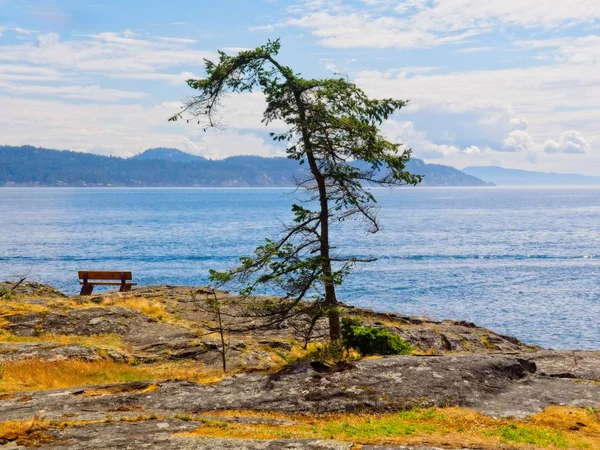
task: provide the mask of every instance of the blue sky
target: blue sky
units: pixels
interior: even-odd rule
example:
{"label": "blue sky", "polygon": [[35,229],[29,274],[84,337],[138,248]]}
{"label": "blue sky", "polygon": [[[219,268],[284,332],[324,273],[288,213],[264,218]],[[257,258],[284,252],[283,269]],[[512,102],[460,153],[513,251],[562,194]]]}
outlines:
{"label": "blue sky", "polygon": [[202,76],[202,58],[214,58],[217,48],[230,53],[260,45],[270,38],[282,38],[281,60],[309,77],[327,77],[338,71],[344,73],[372,95],[410,99],[409,105],[384,125],[384,132],[392,139],[412,147],[416,158],[457,167],[492,164],[527,169],[600,175],[600,8],[595,0],[372,0],[308,0],[210,1],[19,0],[0,0],[0,144],[25,144],[131,157],[149,147],[168,146],[217,159],[237,154],[283,155],[284,149],[271,142],[260,120],[264,102],[260,93],[231,96],[222,114],[228,129],[205,133],[192,125],[166,122],[185,97],[194,93],[185,84],[186,78]]}

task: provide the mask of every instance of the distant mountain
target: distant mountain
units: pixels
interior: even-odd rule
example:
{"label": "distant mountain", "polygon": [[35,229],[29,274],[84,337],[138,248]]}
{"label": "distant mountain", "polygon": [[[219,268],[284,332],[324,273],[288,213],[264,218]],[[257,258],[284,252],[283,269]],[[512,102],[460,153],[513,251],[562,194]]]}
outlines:
{"label": "distant mountain", "polygon": [[600,177],[587,176],[575,174],[554,173],[550,173],[531,171],[516,169],[509,169],[496,166],[473,166],[462,169],[465,173],[500,186],[504,185],[525,186],[563,185],[600,185]]}
{"label": "distant mountain", "polygon": [[206,158],[190,154],[174,148],[152,148],[154,149],[149,149],[139,154],[135,155],[132,159],[139,160],[166,160],[176,162],[188,162],[201,160],[205,160]]}
{"label": "distant mountain", "polygon": [[407,165],[409,171],[416,174],[423,174],[425,177],[421,184],[428,186],[493,186],[493,183],[485,181],[475,176],[463,172],[453,167],[444,165],[426,163],[420,159],[412,158]]}
{"label": "distant mountain", "polygon": [[[152,149],[128,159],[69,151],[62,151],[26,146],[18,147],[0,146],[0,185],[13,186],[135,186],[176,187],[199,186],[213,187],[236,186],[259,187],[294,186],[296,178],[303,178],[306,169],[295,161],[285,158],[267,158],[256,156],[237,156],[219,160],[210,160],[185,153],[175,149]],[[409,161],[408,170],[425,176],[423,184],[429,186],[484,186],[488,184],[479,179],[448,166],[427,164],[417,158]]]}

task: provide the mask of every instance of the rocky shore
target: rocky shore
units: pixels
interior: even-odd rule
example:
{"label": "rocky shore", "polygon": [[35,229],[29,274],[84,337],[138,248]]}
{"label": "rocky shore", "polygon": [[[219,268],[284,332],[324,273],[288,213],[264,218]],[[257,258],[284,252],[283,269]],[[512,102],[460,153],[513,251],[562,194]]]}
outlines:
{"label": "rocky shore", "polygon": [[[13,366],[33,361],[49,364],[80,360],[91,364],[108,362],[136,368],[194,364],[216,371],[220,364],[219,341],[204,327],[213,319],[198,303],[209,291],[195,287],[154,286],[140,288],[125,294],[109,292],[87,297],[68,297],[48,286],[26,282],[0,304],[0,448],[21,448],[25,447],[91,449],[99,448],[226,449],[386,449],[447,447],[461,448],[541,448],[525,441],[504,441],[482,435],[479,441],[466,435],[462,442],[446,429],[446,441],[432,432],[419,440],[407,433],[406,444],[390,444],[394,439],[375,439],[378,445],[342,433],[343,439],[300,439],[295,436],[319,435],[318,431],[297,431],[282,439],[271,430],[270,438],[252,439],[231,426],[250,423],[263,430],[305,420],[300,417],[327,417],[395,414],[402,411],[435,411],[458,407],[487,420],[526,420],[554,405],[584,410],[591,418],[580,426],[574,415],[568,429],[558,431],[568,446],[572,435],[595,441],[600,449],[600,351],[560,351],[541,349],[466,322],[409,317],[352,308],[347,312],[374,326],[385,327],[414,345],[415,355],[360,359],[321,372],[298,354],[300,347],[292,329],[284,327],[266,332],[232,334],[229,357],[231,373],[206,383],[192,377],[158,378],[122,383],[108,383],[52,389],[14,389],[2,384]],[[220,291],[220,299],[230,295]]]}

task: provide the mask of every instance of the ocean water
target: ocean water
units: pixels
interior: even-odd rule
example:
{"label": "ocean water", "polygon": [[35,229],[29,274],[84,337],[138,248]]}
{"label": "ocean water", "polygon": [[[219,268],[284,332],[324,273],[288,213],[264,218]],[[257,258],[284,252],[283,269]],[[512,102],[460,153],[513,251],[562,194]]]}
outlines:
{"label": "ocean water", "polygon": [[[339,291],[340,300],[356,305],[405,314],[468,320],[529,342],[553,348],[599,348],[600,328],[600,188],[545,188],[533,189],[489,188],[407,188],[375,191],[380,204],[381,233],[372,236],[350,225],[338,231],[335,241],[339,254],[378,257],[378,262],[358,267]],[[78,292],[77,269],[132,270],[139,284],[206,285],[209,268],[223,269],[234,266],[240,256],[249,254],[266,237],[274,237],[282,229],[279,220],[289,219],[293,194],[284,189],[166,189],[0,188],[0,280],[28,271],[31,280],[52,284],[67,293]]]}

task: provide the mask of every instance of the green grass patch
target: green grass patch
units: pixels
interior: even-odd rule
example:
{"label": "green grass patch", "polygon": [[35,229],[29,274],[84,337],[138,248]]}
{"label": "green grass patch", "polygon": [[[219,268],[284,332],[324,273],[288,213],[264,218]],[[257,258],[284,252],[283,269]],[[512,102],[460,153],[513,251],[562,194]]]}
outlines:
{"label": "green grass patch", "polygon": [[559,448],[569,448],[569,445],[564,435],[559,431],[552,430],[511,423],[489,433],[492,435],[500,436],[505,443],[530,444],[545,448],[553,446]]}
{"label": "green grass patch", "polygon": [[[594,415],[584,409],[563,407],[550,407],[546,410],[522,421],[493,418],[471,410],[455,408],[417,409],[389,414],[330,414],[313,416],[291,415],[245,411],[228,411],[206,412],[210,419],[201,427],[190,434],[208,437],[222,437],[246,439],[279,439],[283,438],[304,439],[332,439],[350,442],[359,445],[384,445],[435,446],[447,448],[479,448],[486,449],[505,448],[529,450],[536,449],[589,449],[600,448],[600,424]],[[252,423],[231,422],[231,417],[263,419]],[[571,425],[581,421],[587,424],[575,431]],[[220,416],[227,417],[229,422],[219,421]],[[272,421],[282,422],[281,426]]]}

